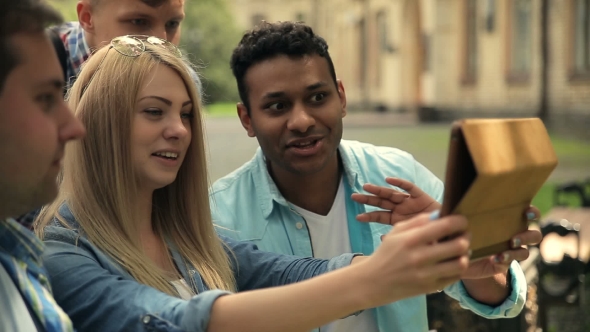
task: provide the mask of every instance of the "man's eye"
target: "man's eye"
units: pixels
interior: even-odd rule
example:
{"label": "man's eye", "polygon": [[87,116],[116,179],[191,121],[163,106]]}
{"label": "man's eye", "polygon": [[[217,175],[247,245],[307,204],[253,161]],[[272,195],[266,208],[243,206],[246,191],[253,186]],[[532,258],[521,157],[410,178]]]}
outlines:
{"label": "man's eye", "polygon": [[284,103],[273,103],[275,104],[271,104],[268,108],[274,111],[280,111],[285,109],[286,108]]}
{"label": "man's eye", "polygon": [[51,109],[56,103],[56,98],[54,94],[50,93],[45,93],[47,94],[42,94],[36,97],[37,102],[41,104],[43,108],[47,111]]}
{"label": "man's eye", "polygon": [[144,19],[133,19],[129,21],[134,25],[139,26],[147,26],[148,24],[148,20]]}
{"label": "man's eye", "polygon": [[180,21],[171,21],[167,23],[166,26],[167,29],[177,29],[179,27],[180,23]]}
{"label": "man's eye", "polygon": [[323,100],[326,96],[324,93],[319,93],[314,95],[313,95],[311,99],[313,103],[314,102],[318,102]]}

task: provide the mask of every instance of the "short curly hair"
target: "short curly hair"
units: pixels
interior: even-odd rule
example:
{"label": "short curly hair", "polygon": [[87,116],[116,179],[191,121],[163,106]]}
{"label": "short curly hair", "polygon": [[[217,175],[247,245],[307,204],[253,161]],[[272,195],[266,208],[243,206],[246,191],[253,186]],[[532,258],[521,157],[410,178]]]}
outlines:
{"label": "short curly hair", "polygon": [[337,85],[334,66],[328,51],[328,46],[325,40],[313,32],[312,28],[300,22],[285,22],[269,23],[264,21],[251,30],[245,33],[238,45],[234,50],[231,59],[230,64],[233,74],[236,79],[239,93],[241,100],[250,113],[250,107],[248,97],[248,89],[245,83],[245,75],[250,67],[264,60],[281,55],[286,55],[292,57],[301,57],[307,55],[318,55],[326,59],[328,64],[330,73],[335,85]]}

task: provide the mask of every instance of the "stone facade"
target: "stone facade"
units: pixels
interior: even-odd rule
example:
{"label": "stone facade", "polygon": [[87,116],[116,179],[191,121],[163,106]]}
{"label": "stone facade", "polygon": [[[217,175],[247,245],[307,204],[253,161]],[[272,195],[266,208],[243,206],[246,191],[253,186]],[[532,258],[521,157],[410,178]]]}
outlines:
{"label": "stone facade", "polygon": [[[590,98],[590,10],[585,10],[584,6],[590,6],[590,0],[227,0],[232,3],[238,23],[246,30],[262,19],[269,21],[290,20],[303,20],[328,41],[338,77],[343,80],[351,109],[417,112],[422,119],[454,119],[460,117],[479,117],[502,116],[514,117],[538,115],[543,102],[547,105],[549,123],[557,129],[576,129],[576,134],[590,136]],[[575,72],[575,54],[583,47],[588,48],[585,57],[589,65]],[[547,2],[545,39],[543,33],[543,1]],[[575,28],[577,22],[587,21],[586,31]],[[547,55],[543,62],[543,45],[546,45]],[[581,31],[586,37],[577,38]]]}

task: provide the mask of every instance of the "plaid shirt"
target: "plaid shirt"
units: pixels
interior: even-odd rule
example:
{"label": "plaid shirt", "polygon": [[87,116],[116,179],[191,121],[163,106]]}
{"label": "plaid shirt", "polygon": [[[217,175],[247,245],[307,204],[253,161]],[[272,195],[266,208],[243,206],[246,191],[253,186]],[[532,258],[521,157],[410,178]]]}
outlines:
{"label": "plaid shirt", "polygon": [[68,22],[54,28],[58,33],[62,41],[63,41],[67,56],[67,67],[68,87],[71,87],[80,70],[81,65],[86,61],[91,54],[91,51],[86,41],[83,28],[80,26],[79,22]]}
{"label": "plaid shirt", "polygon": [[41,258],[44,247],[42,243],[34,234],[11,219],[0,221],[0,262],[22,295],[23,299],[31,311],[31,316],[46,332],[73,332],[73,326],[68,316],[57,304],[52,296],[46,270],[42,267]]}

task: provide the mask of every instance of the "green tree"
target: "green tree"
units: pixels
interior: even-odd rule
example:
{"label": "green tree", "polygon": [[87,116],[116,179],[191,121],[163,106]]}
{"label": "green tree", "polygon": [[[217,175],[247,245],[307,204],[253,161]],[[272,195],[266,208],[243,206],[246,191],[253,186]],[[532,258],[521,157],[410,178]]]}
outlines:
{"label": "green tree", "polygon": [[200,0],[187,2],[186,9],[186,17],[183,23],[183,28],[181,45],[193,63],[200,68],[199,72],[203,81],[205,97],[205,102],[209,103],[225,101],[235,102],[239,99],[235,82],[229,66],[230,57],[241,36],[240,32],[235,23],[232,15],[224,0]]}
{"label": "green tree", "polygon": [[76,7],[78,0],[49,0],[48,3],[55,7],[63,16],[66,21],[77,21],[77,16]]}
{"label": "green tree", "polygon": [[[186,16],[182,26],[182,34],[181,47],[188,56],[192,63],[196,65],[204,86],[205,103],[209,103],[225,101],[235,102],[239,100],[235,82],[229,66],[229,62],[233,49],[237,44],[241,35],[239,30],[234,22],[234,18],[225,0],[186,0],[185,9]],[[52,5],[60,11],[66,20],[77,20],[76,7],[78,0],[48,0]]]}

